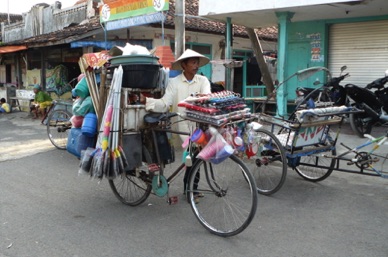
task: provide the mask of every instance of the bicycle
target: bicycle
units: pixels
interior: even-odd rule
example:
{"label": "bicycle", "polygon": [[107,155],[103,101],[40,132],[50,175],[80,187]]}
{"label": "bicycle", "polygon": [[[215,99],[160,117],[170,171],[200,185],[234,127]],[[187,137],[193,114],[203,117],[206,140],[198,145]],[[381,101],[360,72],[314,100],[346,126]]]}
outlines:
{"label": "bicycle", "polygon": [[[186,197],[197,219],[210,233],[224,237],[234,236],[242,232],[251,222],[255,215],[257,207],[257,197],[255,181],[247,166],[237,156],[232,154],[229,158],[218,164],[196,158],[194,154],[198,149],[191,140],[188,146],[188,156],[170,176],[165,177],[166,159],[161,156],[167,152],[159,150],[158,141],[164,133],[169,133],[188,136],[191,134],[171,129],[172,122],[171,118],[178,115],[177,113],[157,114],[145,114],[144,121],[145,125],[137,132],[141,137],[141,146],[142,158],[140,164],[133,169],[125,171],[115,179],[109,179],[109,184],[114,194],[122,203],[132,206],[136,206],[144,202],[148,197],[152,193],[160,197],[167,196],[169,205],[177,202],[177,197],[169,197],[169,186],[179,174],[185,171],[186,167],[190,166],[192,160],[191,172],[186,189]],[[205,130],[210,126],[202,123],[197,123],[198,128]],[[204,196],[198,204],[195,198],[199,195]],[[201,178],[198,183],[197,177]]]}
{"label": "bicycle", "polygon": [[42,124],[46,124],[47,133],[48,137],[51,142],[57,149],[66,150],[67,145],[68,133],[69,129],[70,131],[71,125],[70,119],[72,116],[72,100],[68,101],[62,100],[54,100],[48,111],[46,113],[42,120]]}
{"label": "bicycle", "polygon": [[[383,145],[388,145],[388,130],[385,135],[376,138],[368,134],[364,134],[364,137],[368,140],[366,142],[353,148],[351,148],[342,143],[339,144],[349,150],[336,156],[323,155],[324,157],[333,159],[337,161],[336,163],[335,169],[339,171],[375,176],[379,176],[383,178],[388,178],[387,167],[383,166],[388,163],[388,153],[384,156],[375,152]],[[339,160],[346,161],[348,166],[356,165],[355,166],[360,169],[357,171],[345,169],[339,167]],[[375,164],[381,161],[382,160],[380,168],[376,168]],[[355,154],[352,158],[346,157],[348,154]],[[371,146],[370,150],[361,151],[359,150],[364,149]]]}
{"label": "bicycle", "polygon": [[[52,104],[46,112],[41,121],[42,124],[46,125],[47,134],[49,139],[54,146],[58,149],[62,150],[66,150],[67,144],[68,135],[68,131],[71,127],[70,119],[72,116],[72,106],[73,102],[72,99],[61,99],[61,96],[56,92],[60,89],[56,88],[57,91],[49,91],[49,93],[53,93],[59,98],[56,100],[54,100]],[[65,87],[74,88],[77,80],[77,77],[71,80],[67,83]]]}

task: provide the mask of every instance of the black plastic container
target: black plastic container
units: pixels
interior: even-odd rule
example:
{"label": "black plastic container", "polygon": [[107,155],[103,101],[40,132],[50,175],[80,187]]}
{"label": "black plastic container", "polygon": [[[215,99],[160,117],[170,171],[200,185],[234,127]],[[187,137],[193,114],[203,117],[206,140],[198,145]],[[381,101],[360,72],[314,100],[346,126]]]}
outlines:
{"label": "black plastic container", "polygon": [[[156,88],[158,85],[159,74],[161,66],[158,64],[131,64],[127,65],[122,65],[123,71],[122,88],[130,88],[151,89]],[[114,70],[117,66],[111,66],[108,72],[113,74]]]}

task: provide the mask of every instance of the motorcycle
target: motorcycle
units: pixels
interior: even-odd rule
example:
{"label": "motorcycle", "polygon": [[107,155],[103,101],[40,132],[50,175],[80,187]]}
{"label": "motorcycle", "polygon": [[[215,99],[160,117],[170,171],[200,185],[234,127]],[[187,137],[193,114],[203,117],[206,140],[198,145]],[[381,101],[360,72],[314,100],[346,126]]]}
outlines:
{"label": "motorcycle", "polygon": [[[322,86],[318,88],[309,88],[297,87],[296,92],[297,97],[294,102],[298,105],[296,109],[305,108],[310,108],[330,106],[337,106],[348,105],[349,102],[346,96],[346,92],[344,87],[339,83],[350,75],[347,73],[342,76],[342,72],[348,67],[342,65],[340,75],[337,77],[333,77],[327,82]],[[315,85],[321,84],[317,80],[314,84]]]}
{"label": "motorcycle", "polygon": [[[381,124],[388,122],[388,87],[384,87],[388,80],[388,69],[385,73],[385,77],[380,78],[367,85],[365,88],[357,86],[353,84],[349,84],[345,85],[345,90],[348,97],[354,101],[352,105],[358,109],[362,110],[365,112],[349,114],[350,124],[353,131],[360,137],[364,137],[364,134],[370,134],[374,125]],[[372,89],[376,89],[373,92]]]}

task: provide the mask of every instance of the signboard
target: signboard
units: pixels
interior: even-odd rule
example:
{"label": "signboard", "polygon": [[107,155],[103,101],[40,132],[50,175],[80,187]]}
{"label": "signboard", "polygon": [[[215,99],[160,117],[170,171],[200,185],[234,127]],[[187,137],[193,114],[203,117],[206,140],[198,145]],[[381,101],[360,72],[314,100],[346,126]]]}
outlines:
{"label": "signboard", "polygon": [[137,26],[146,24],[155,23],[159,22],[164,21],[164,17],[163,13],[159,12],[158,13],[154,13],[146,15],[139,16],[126,18],[118,20],[107,22],[105,27],[107,31],[111,30],[115,30],[129,27],[133,26]]}
{"label": "signboard", "polygon": [[[149,16],[158,12],[165,11],[169,9],[169,0],[105,0],[103,5],[100,8],[100,22],[103,23],[109,23],[109,22],[141,16]],[[142,25],[140,24],[134,24],[137,25]],[[154,20],[151,21],[154,22]]]}

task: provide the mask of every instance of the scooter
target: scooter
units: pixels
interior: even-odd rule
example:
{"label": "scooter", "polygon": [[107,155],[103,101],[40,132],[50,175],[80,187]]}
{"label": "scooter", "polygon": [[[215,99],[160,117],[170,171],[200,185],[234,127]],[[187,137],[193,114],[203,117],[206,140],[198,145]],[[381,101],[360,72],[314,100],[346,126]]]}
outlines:
{"label": "scooter", "polygon": [[[385,77],[376,80],[366,86],[365,88],[357,86],[353,84],[349,84],[345,85],[345,90],[348,97],[354,101],[352,105],[358,109],[365,111],[361,113],[354,113],[349,116],[350,120],[350,124],[353,131],[360,137],[364,137],[364,134],[370,134],[374,125],[388,123],[388,87],[383,87],[388,81],[388,69],[385,73]],[[373,92],[372,89],[376,89]]]}

